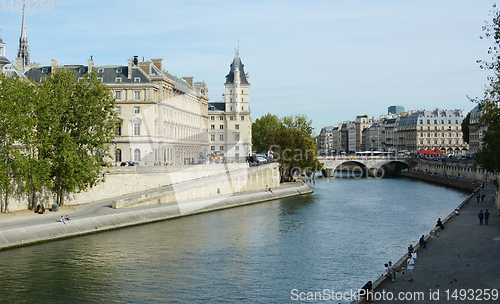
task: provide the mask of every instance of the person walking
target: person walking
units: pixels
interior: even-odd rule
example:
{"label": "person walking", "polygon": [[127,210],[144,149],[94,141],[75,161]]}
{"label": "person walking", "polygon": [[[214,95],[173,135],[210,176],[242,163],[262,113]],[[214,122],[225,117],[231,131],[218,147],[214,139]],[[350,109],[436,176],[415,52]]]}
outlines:
{"label": "person walking", "polygon": [[481,191],[481,201],[484,202],[484,199],[486,196],[483,191],[482,193]]}
{"label": "person walking", "polygon": [[483,223],[484,214],[483,213],[481,209],[478,215],[479,221],[480,221],[480,225],[484,224]]}
{"label": "person walking", "polygon": [[486,208],[485,214],[484,212],[484,217],[485,225],[488,225],[489,218],[490,214]]}
{"label": "person walking", "polygon": [[480,196],[479,190],[476,195],[477,201],[478,202],[480,202],[481,194]]}
{"label": "person walking", "polygon": [[410,274],[410,278],[409,282],[413,282],[413,278],[412,276],[414,268],[414,259],[413,259],[411,254],[408,255],[407,264],[407,268]]}

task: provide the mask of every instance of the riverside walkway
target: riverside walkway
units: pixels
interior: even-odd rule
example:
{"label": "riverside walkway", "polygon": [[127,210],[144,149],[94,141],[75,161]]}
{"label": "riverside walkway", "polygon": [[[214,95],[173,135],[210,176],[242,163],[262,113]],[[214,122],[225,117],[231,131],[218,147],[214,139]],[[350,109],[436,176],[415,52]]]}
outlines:
{"label": "riverside walkway", "polygon": [[[477,202],[476,197],[472,197],[462,206],[459,216],[454,216],[445,223],[445,229],[430,237],[427,247],[418,249],[413,276],[413,282],[409,282],[409,275],[404,262],[396,276],[397,282],[385,281],[375,288],[376,295],[379,299],[374,303],[500,303],[500,225],[499,218],[494,206],[495,186],[487,183],[484,190],[486,196],[483,202]],[[487,209],[490,213],[489,225],[480,225],[478,213]],[[384,268],[381,264],[381,273]],[[420,216],[416,214],[412,216]]]}
{"label": "riverside walkway", "polygon": [[[272,192],[260,190],[209,197],[162,204],[144,205],[120,209],[112,209],[113,198],[82,205],[60,207],[59,211],[53,212],[47,210],[45,214],[37,214],[32,211],[22,211],[4,214],[0,214],[0,250],[30,244],[114,229],[137,225],[205,212],[218,210],[287,197],[311,193],[311,189],[302,182],[280,184],[279,188],[272,188]],[[58,221],[60,217],[68,215],[71,220],[64,223]]]}

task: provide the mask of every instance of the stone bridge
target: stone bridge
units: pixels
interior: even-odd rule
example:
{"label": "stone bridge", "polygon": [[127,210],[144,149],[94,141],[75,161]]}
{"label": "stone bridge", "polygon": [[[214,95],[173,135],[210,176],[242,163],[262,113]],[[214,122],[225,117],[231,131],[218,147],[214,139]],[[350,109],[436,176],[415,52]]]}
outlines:
{"label": "stone bridge", "polygon": [[333,176],[334,171],[348,171],[357,174],[361,174],[364,176],[379,176],[383,175],[387,172],[398,172],[402,169],[409,168],[411,157],[395,156],[330,156],[322,157],[318,157],[318,159],[323,165],[323,176],[328,177]]}

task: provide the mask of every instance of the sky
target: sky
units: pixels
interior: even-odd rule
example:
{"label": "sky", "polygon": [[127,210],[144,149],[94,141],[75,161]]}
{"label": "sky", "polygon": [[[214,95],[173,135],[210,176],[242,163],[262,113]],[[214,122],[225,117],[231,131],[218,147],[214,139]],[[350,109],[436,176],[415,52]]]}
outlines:
{"label": "sky", "polygon": [[[221,101],[225,79],[237,47],[250,83],[249,102],[254,120],[269,113],[281,116],[304,113],[312,121],[317,135],[323,125],[332,125],[364,115],[377,118],[386,113],[389,106],[398,105],[408,110],[459,109],[469,112],[475,105],[467,97],[482,97],[488,72],[480,70],[476,60],[489,60],[487,49],[493,42],[480,38],[485,21],[490,21],[493,2],[480,0],[461,1],[439,0],[406,1],[396,0],[315,0],[307,1],[283,0],[226,1],[162,0],[122,1],[31,0],[25,15],[31,60],[48,66],[53,58],[60,64],[86,64],[92,54],[95,65],[125,65],[135,54],[141,59],[163,58],[164,68],[177,76],[194,77],[194,81],[205,81],[208,85],[210,101]],[[0,36],[6,45],[6,58],[15,63],[21,29],[22,13],[19,9],[21,1],[0,0]]]}

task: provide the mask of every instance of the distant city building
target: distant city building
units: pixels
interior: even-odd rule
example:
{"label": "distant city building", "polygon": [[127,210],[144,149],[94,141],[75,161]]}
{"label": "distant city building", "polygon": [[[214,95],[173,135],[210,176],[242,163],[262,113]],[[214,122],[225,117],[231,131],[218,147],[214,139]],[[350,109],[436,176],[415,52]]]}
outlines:
{"label": "distant city building", "polygon": [[246,157],[252,153],[251,132],[252,121],[249,103],[249,75],[245,73],[243,64],[239,56],[239,51],[236,50],[235,56],[231,65],[229,73],[226,77],[225,86],[225,93],[223,94],[221,102],[210,102],[208,106],[209,124],[210,125],[209,132],[211,142],[210,147],[210,154],[213,156],[223,156],[226,162],[239,162],[246,161]]}
{"label": "distant city building", "polygon": [[404,112],[404,107],[402,106],[389,106],[388,109],[388,114],[399,114]]}
{"label": "distant city building", "polygon": [[479,109],[479,105],[476,105],[471,112],[469,124],[469,154],[476,154],[482,147],[482,143],[484,132],[486,128],[480,125],[479,117],[481,113]]}
{"label": "distant city building", "polygon": [[322,126],[318,139],[318,152],[322,155],[331,155],[339,150],[338,137],[338,126]]}
{"label": "distant city building", "polygon": [[12,63],[5,57],[5,48],[6,44],[3,42],[1,36],[0,38],[0,73],[4,73],[5,68],[4,70],[5,65]]}
{"label": "distant city building", "polygon": [[436,110],[432,111],[418,111],[411,114],[401,116],[397,127],[398,143],[399,150],[417,151],[437,151],[441,153],[460,155],[465,155],[469,147],[467,143],[463,141],[462,135],[461,124],[464,118],[462,110]]}
{"label": "distant city building", "polygon": [[369,119],[367,115],[362,115],[364,116],[357,116],[355,122],[355,151],[364,151],[365,149],[365,142],[362,136],[362,132],[372,124],[374,122],[370,119]]}

